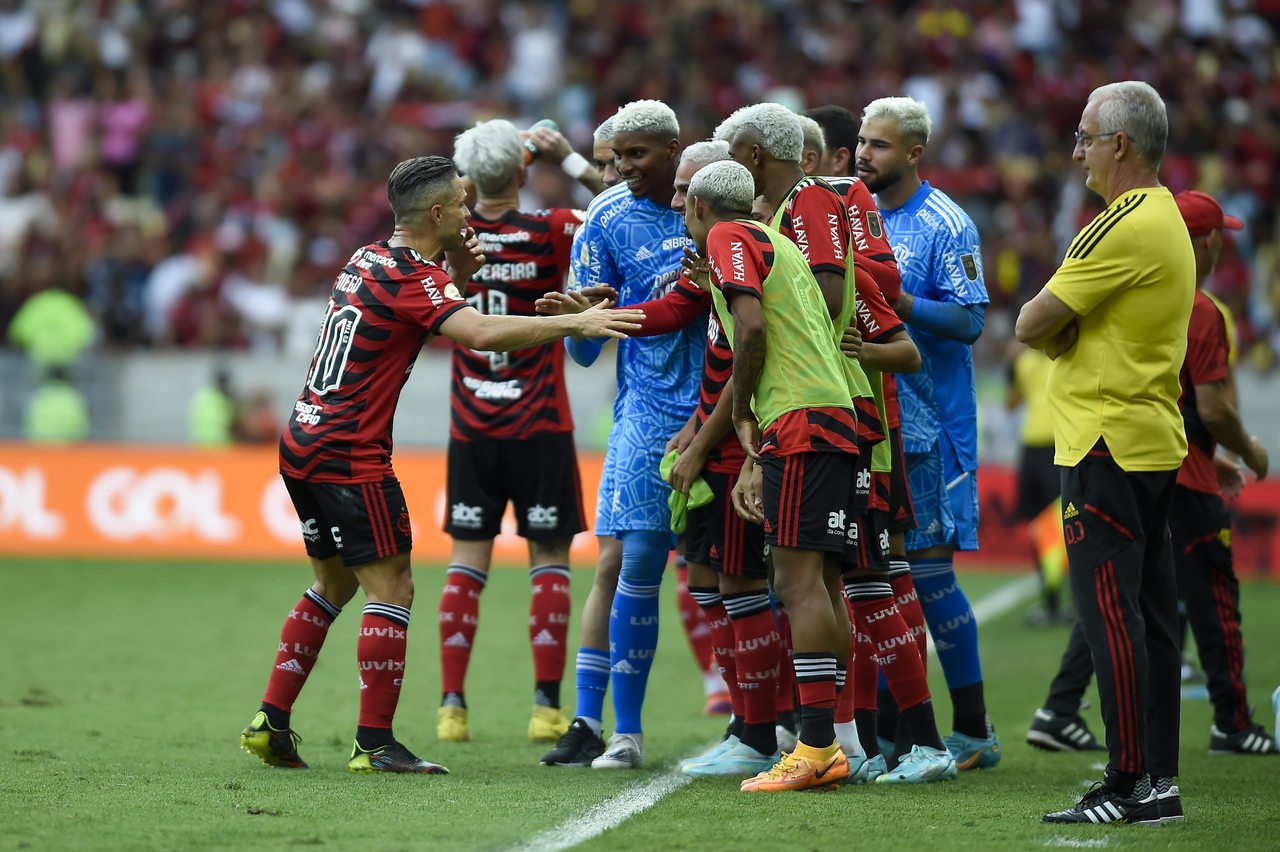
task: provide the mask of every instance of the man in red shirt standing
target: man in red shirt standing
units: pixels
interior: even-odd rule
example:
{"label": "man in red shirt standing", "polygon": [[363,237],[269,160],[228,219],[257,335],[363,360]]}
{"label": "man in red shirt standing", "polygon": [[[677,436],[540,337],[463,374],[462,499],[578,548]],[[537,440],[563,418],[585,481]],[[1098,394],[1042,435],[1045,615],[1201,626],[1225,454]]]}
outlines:
{"label": "man in red shirt standing", "polygon": [[[316,580],[286,618],[263,703],[241,735],[241,746],[272,767],[305,768],[291,724],[291,709],[314,665],[330,625],[359,587],[367,593],[357,650],[361,688],[358,726],[349,771],[443,774],[446,768],[418,758],[393,737],[392,722],[404,678],[408,626],[414,590],[410,568],[411,524],[403,492],[392,467],[392,422],[401,390],[423,345],[435,334],[443,334],[462,346],[485,351],[519,350],[571,336],[625,336],[643,317],[642,312],[590,310],[567,318],[484,316],[466,304],[458,290],[485,262],[473,229],[467,226],[466,193],[450,159],[426,155],[397,164],[388,180],[388,196],[396,224],[390,238],[357,249],[337,276],[302,392],[280,440],[280,471],[300,521],[303,538]],[[454,277],[434,260],[443,252]]]}

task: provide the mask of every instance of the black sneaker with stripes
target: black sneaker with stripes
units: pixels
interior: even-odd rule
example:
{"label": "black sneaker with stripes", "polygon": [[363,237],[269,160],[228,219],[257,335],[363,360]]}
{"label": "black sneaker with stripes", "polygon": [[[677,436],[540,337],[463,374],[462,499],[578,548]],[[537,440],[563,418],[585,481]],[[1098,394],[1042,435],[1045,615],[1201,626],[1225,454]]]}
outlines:
{"label": "black sneaker with stripes", "polygon": [[1159,824],[1169,824],[1180,823],[1184,821],[1184,814],[1180,797],[1180,791],[1177,785],[1173,783],[1173,778],[1158,776],[1153,779],[1152,788],[1157,800],[1159,819]]}
{"label": "black sneaker with stripes", "polygon": [[1273,739],[1261,725],[1255,724],[1242,730],[1230,733],[1224,733],[1215,726],[1212,727],[1209,748],[1210,754],[1239,754],[1272,755],[1280,754]]}
{"label": "black sneaker with stripes", "polygon": [[1117,822],[1148,824],[1160,823],[1159,801],[1155,792],[1146,782],[1145,777],[1141,785],[1143,796],[1125,797],[1102,782],[1096,782],[1077,804],[1067,809],[1047,814],[1042,817],[1042,823],[1061,824],[1106,824]]}
{"label": "black sneaker with stripes", "polygon": [[1099,743],[1089,729],[1083,718],[1078,715],[1059,715],[1042,708],[1035,711],[1033,721],[1026,738],[1028,743],[1038,748],[1053,751],[1105,751],[1105,747]]}

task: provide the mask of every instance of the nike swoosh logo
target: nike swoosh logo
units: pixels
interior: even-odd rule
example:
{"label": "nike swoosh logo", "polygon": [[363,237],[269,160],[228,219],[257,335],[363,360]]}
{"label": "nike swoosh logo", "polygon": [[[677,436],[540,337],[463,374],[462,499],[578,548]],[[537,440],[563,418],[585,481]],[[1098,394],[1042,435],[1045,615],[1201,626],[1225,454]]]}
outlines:
{"label": "nike swoosh logo", "polygon": [[835,764],[835,760],[833,757],[824,768],[814,773],[816,779],[820,780],[832,769]]}

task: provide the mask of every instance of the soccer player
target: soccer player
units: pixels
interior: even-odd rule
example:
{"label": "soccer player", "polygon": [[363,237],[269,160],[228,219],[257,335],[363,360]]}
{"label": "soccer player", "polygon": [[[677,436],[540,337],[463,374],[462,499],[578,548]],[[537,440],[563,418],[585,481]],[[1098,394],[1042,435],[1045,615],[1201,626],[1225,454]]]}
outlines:
{"label": "soccer player", "polygon": [[800,122],[803,142],[800,163],[802,171],[807,175],[824,174],[818,170],[826,145],[823,129],[817,121],[805,114],[798,114],[797,117]]}
{"label": "soccer player", "polygon": [[305,768],[291,724],[291,709],[316,661],[331,624],[359,587],[367,593],[356,656],[361,681],[359,722],[348,768],[353,772],[445,773],[445,767],[418,758],[394,738],[392,723],[403,680],[413,584],[410,570],[411,524],[403,494],[391,464],[391,425],[399,394],[422,345],[434,334],[443,334],[463,346],[486,351],[518,350],[572,335],[622,337],[643,314],[597,310],[562,318],[484,316],[466,304],[450,276],[435,260],[443,251],[457,282],[463,284],[484,263],[478,240],[468,225],[464,188],[449,158],[425,156],[398,163],[388,178],[388,196],[396,223],[391,238],[356,249],[335,281],[306,381],[280,442],[280,471],[300,520],[303,539],[316,579],[286,619],[262,707],[241,735],[241,745],[270,766]]}
{"label": "soccer player", "polygon": [[[438,711],[437,736],[443,742],[469,741],[465,680],[479,617],[479,604],[489,573],[493,543],[509,501],[515,508],[518,534],[528,541],[532,590],[528,628],[534,658],[535,680],[533,710],[527,732],[530,741],[555,741],[569,726],[559,709],[570,607],[568,556],[573,535],[585,528],[571,414],[563,373],[564,350],[558,342],[502,354],[454,347],[445,529],[454,542],[438,608],[443,699]],[[519,211],[519,190],[526,180],[525,151],[518,130],[505,120],[480,122],[455,139],[454,161],[476,186],[477,198],[469,220],[488,262],[471,277],[462,295],[483,314],[533,316],[533,301],[548,290],[561,288],[570,262],[570,242],[582,220],[580,211],[558,209],[527,213]],[[598,184],[599,177],[558,133],[542,127],[529,137],[543,152],[542,161],[567,167],[588,189]]]}
{"label": "soccer player", "polygon": [[622,180],[617,171],[612,148],[613,130],[613,115],[599,124],[593,133],[593,146],[592,165],[596,168],[606,189],[617,185]]}
{"label": "soccer player", "polygon": [[1075,806],[1043,816],[1048,823],[1181,822],[1182,808],[1177,785],[1180,684],[1175,571],[1168,527],[1177,474],[1188,448],[1178,404],[1179,384],[1195,290],[1195,257],[1187,231],[1171,193],[1159,183],[1158,172],[1168,133],[1167,110],[1158,93],[1146,83],[1128,80],[1094,89],[1080,117],[1072,158],[1086,171],[1086,186],[1103,198],[1107,207],[1073,239],[1062,264],[1042,290],[1022,307],[1016,325],[1017,339],[1055,358],[1048,385],[1055,435],[1055,462],[1062,470],[1062,517],[1076,611],[1095,666],[1109,754],[1105,776]]}
{"label": "soccer player", "polygon": [[838,578],[838,560],[845,551],[849,516],[846,509],[857,453],[856,421],[826,300],[803,255],[790,240],[748,219],[757,187],[752,173],[738,163],[722,162],[705,167],[691,180],[685,223],[709,265],[715,310],[733,346],[733,426],[749,458],[734,494],[735,508],[746,518],[762,524],[775,566],[776,591],[791,613],[795,671],[801,700],[800,742],[772,768],[742,782],[744,792],[767,792],[827,786],[849,777],[849,763],[835,739],[833,723],[839,638],[837,608],[844,610],[843,600],[832,601],[827,575]]}
{"label": "soccer player", "polygon": [[[1239,475],[1238,467],[1214,455],[1217,443],[1237,454],[1260,479],[1266,474],[1270,460],[1258,440],[1246,433],[1231,398],[1230,344],[1224,317],[1216,304],[1201,288],[1215,267],[1221,246],[1223,228],[1242,228],[1241,220],[1224,215],[1216,200],[1206,193],[1186,190],[1174,198],[1188,230],[1196,261],[1197,288],[1188,331],[1187,351],[1180,374],[1180,404],[1189,451],[1178,472],[1170,517],[1174,564],[1179,596],[1183,601],[1207,678],[1214,714],[1209,743],[1210,753],[1271,755],[1278,753],[1273,737],[1252,720],[1244,682],[1239,586],[1232,564],[1229,515],[1222,497],[1224,471],[1229,481]],[[1088,644],[1078,622],[1043,707],[1037,710],[1027,737],[1032,744],[1055,750],[1077,750],[1081,721],[1076,710],[1093,673]]]}
{"label": "soccer player", "polygon": [[945,741],[960,770],[995,766],[1000,759],[999,742],[986,714],[976,623],[971,606],[957,580],[953,564],[954,550],[975,550],[978,544],[976,395],[971,346],[982,331],[988,299],[983,280],[981,250],[977,231],[967,214],[946,195],[918,177],[918,167],[930,136],[931,124],[926,105],[909,98],[881,98],[865,107],[855,155],[857,174],[873,193],[901,273],[902,292],[894,308],[907,325],[923,358],[922,370],[898,380],[906,468],[917,526],[904,535],[910,570],[947,682],[953,704],[953,732]]}
{"label": "soccer player", "polygon": [[[887,305],[895,305],[901,296],[900,274],[871,190],[857,177],[851,175],[860,124],[856,115],[842,107],[828,104],[805,113],[822,127],[825,145],[819,167],[824,180],[843,196],[852,235],[851,250],[858,265],[869,271]],[[893,371],[880,371],[879,404],[888,440],[888,473],[884,472],[883,447],[872,453],[873,488],[887,493],[889,544],[889,566],[888,579],[902,616],[913,637],[923,666],[927,659],[927,641],[925,621],[906,556],[904,533],[916,526],[904,458],[897,382]],[[897,704],[887,681],[882,679],[879,697],[871,693],[869,685],[878,666],[871,654],[856,654],[850,672],[858,688],[842,694],[837,717],[837,732],[848,738],[853,732],[844,728],[852,701],[857,733],[867,754],[884,759],[875,731],[877,705],[885,710],[886,738],[895,741],[894,751],[909,753],[913,738],[906,724],[897,724]],[[893,313],[890,324],[898,319]]]}
{"label": "soccer player", "polygon": [[[659,587],[672,542],[668,501],[670,490],[658,470],[667,440],[682,427],[696,405],[705,343],[704,324],[694,323],[679,333],[629,341],[619,348],[617,363],[619,394],[601,482],[596,523],[596,536],[615,535],[621,543],[621,567],[609,617],[608,647],[587,645],[586,621],[577,663],[578,705],[573,725],[541,762],[550,765],[590,765],[601,769],[638,767],[643,761],[642,705],[657,638]],[[679,280],[683,249],[690,244],[679,215],[669,208],[680,147],[678,122],[670,107],[658,101],[642,100],[626,104],[614,117],[612,146],[623,185],[607,190],[592,203],[579,236],[573,271],[575,286],[586,288],[604,284],[616,286],[622,303],[632,304],[661,296]],[[605,689],[612,677],[616,730],[606,748],[600,740],[600,723]]]}

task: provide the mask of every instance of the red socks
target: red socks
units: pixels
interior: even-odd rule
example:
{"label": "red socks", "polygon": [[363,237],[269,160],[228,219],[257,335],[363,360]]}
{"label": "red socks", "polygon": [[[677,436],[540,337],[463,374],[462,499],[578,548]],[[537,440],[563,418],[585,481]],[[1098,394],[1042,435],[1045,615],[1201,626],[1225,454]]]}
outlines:
{"label": "red socks", "polygon": [[899,610],[916,642],[922,665],[927,669],[927,629],[921,604],[908,568],[904,573],[891,572],[890,581],[893,593],[896,598]]}
{"label": "red socks", "polygon": [[736,667],[735,647],[736,641],[733,627],[718,589],[712,588],[689,588],[691,597],[703,611],[711,642],[714,663],[718,665],[718,669],[728,691],[733,714],[738,719],[743,719],[744,707]]}
{"label": "red socks", "polygon": [[442,692],[463,693],[467,669],[478,624],[479,599],[486,582],[486,574],[467,566],[452,564],[448,569],[446,580],[440,599],[438,616],[441,651]]}
{"label": "red socks", "polygon": [[410,612],[407,608],[391,604],[370,602],[365,605],[357,647],[361,689],[358,726],[362,727],[390,729],[400,694],[405,671],[405,656]]}
{"label": "red socks", "polygon": [[[531,569],[532,592],[529,613],[529,633],[534,663],[535,682],[558,681],[563,679],[566,660],[566,645],[571,606],[570,589],[570,573],[567,565],[541,565]],[[442,649],[445,623],[441,621]],[[465,661],[462,668],[465,674]]]}
{"label": "red socks", "polygon": [[705,672],[714,671],[716,667],[711,631],[707,623],[705,613],[689,592],[687,583],[688,569],[681,557],[677,562],[677,603],[683,626],[699,670]]}
{"label": "red socks", "polygon": [[264,696],[264,701],[288,714],[315,664],[331,623],[342,610],[311,589],[308,589],[286,619],[280,636],[277,655]]}
{"label": "red socks", "polygon": [[876,659],[883,670],[891,692],[900,709],[906,710],[930,698],[925,672],[909,629],[899,611],[888,582],[881,581],[863,582],[848,585],[851,602],[856,615],[859,631],[864,631],[874,647]]}

